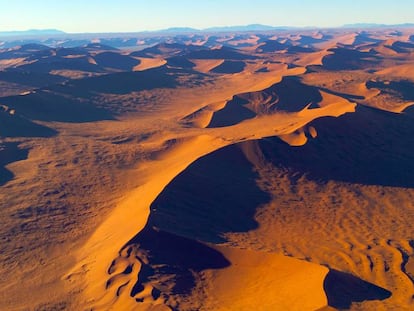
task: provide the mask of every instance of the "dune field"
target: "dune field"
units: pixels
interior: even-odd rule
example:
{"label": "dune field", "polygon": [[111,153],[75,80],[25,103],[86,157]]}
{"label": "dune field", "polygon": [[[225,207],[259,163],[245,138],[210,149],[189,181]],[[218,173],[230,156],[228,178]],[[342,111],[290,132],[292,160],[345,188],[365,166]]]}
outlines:
{"label": "dune field", "polygon": [[67,47],[35,43],[4,47],[0,53],[0,310],[140,310],[144,311],[237,310],[414,310],[414,29],[337,29],[247,33],[191,34],[136,38],[131,41],[147,46],[141,49],[120,49],[92,40],[89,44]]}

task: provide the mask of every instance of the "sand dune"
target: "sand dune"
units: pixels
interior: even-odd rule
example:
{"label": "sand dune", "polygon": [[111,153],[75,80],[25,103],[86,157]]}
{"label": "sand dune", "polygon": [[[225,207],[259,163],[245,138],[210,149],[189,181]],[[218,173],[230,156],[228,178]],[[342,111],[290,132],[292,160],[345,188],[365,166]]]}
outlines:
{"label": "sand dune", "polygon": [[209,72],[214,68],[218,67],[220,65],[224,62],[224,59],[220,59],[216,60],[193,60],[191,61],[197,65],[194,68],[194,70],[205,73]]}
{"label": "sand dune", "polygon": [[413,72],[413,65],[411,64],[406,64],[402,65],[399,65],[384,69],[381,70],[376,72],[377,74],[382,75],[388,76],[396,78],[404,78],[408,79],[413,80],[414,77]]}
{"label": "sand dune", "polygon": [[261,114],[270,114],[277,111],[296,112],[300,111],[309,105],[316,104],[322,100],[320,93],[316,88],[310,87],[304,84],[292,77],[284,77],[280,82],[263,91],[235,95],[232,100],[227,103],[225,107],[214,114],[209,127],[219,127],[233,125]]}
{"label": "sand dune", "polygon": [[57,134],[57,132],[45,126],[37,124],[30,120],[18,115],[14,109],[10,109],[6,106],[0,107],[0,119],[1,123],[0,128],[0,136],[3,137],[49,137]]}
{"label": "sand dune", "polygon": [[[227,34],[193,34],[93,39],[68,40],[51,47],[34,44],[0,50],[0,94],[13,94],[0,97],[0,218],[2,222],[0,250],[0,309],[9,310],[327,310],[411,310],[413,306],[413,173],[413,95],[411,30],[330,30]],[[105,45],[112,43],[118,47],[132,46],[134,50],[121,50]]]}
{"label": "sand dune", "polygon": [[95,59],[97,65],[107,68],[122,70],[132,70],[135,66],[139,65],[139,60],[133,58],[129,56],[120,54],[119,53],[109,52],[103,52],[98,54],[97,53],[94,57],[94,61]]}
{"label": "sand dune", "polygon": [[210,72],[217,73],[232,74],[241,72],[245,69],[246,65],[244,62],[240,61],[226,61],[228,60],[224,61],[219,65],[210,70]]}
{"label": "sand dune", "polygon": [[4,166],[11,162],[20,161],[18,160],[23,160],[27,157],[28,153],[26,149],[19,149],[17,143],[2,143],[0,146],[0,156],[1,154],[0,169],[1,175],[0,181],[0,185],[2,185],[13,178],[13,173],[6,169]]}
{"label": "sand dune", "polygon": [[333,53],[328,55],[324,57],[322,61],[323,67],[329,70],[349,70],[364,69],[368,67],[376,64],[380,61],[378,56],[372,54],[368,52],[361,52],[357,50],[345,48],[337,48],[333,49],[328,50]]}
{"label": "sand dune", "polygon": [[149,69],[163,66],[166,62],[164,59],[150,58],[138,58],[140,62],[138,66],[137,64],[133,69],[135,71],[141,71]]}

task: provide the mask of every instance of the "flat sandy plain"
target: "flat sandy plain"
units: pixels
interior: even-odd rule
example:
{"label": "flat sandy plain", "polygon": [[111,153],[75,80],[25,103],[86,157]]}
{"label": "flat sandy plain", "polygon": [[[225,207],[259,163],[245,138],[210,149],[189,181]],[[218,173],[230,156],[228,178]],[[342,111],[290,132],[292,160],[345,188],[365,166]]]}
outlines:
{"label": "flat sandy plain", "polygon": [[414,117],[414,29],[374,29],[370,30],[325,30],[282,33],[190,34],[160,38],[145,50],[121,50],[98,43],[77,47],[50,47],[38,43],[0,49],[0,310],[154,310],[414,310]]}

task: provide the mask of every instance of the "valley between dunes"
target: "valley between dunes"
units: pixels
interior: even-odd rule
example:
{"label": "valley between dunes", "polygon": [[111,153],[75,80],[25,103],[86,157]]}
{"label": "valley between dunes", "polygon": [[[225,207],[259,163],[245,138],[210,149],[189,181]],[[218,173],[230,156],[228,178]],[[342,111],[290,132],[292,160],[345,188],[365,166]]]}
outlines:
{"label": "valley between dunes", "polygon": [[0,309],[11,310],[380,310],[411,310],[414,306],[414,236],[414,131],[412,106],[414,85],[411,75],[414,47],[408,32],[382,34],[363,32],[332,33],[326,32],[262,37],[249,34],[239,37],[207,38],[223,45],[203,49],[203,45],[163,43],[137,52],[103,52],[52,50],[50,58],[64,55],[55,69],[51,61],[42,65],[27,56],[25,50],[13,50],[19,57],[1,58],[4,66],[20,66],[48,81],[43,85],[29,86],[17,72],[4,70],[4,92],[0,100],[1,169],[0,192],[2,230]]}

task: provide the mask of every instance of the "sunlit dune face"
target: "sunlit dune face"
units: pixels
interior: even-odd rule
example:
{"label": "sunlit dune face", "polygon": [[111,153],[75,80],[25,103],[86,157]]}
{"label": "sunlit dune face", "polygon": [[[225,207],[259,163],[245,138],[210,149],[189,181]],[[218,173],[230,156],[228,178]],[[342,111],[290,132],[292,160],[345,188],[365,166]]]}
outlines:
{"label": "sunlit dune face", "polygon": [[413,310],[414,247],[413,238],[414,208],[414,122],[414,32],[410,29],[348,29],[321,29],[206,32],[186,31],[157,34],[115,34],[43,39],[38,42],[4,42],[0,51],[0,250],[0,310],[11,310],[264,310]]}

